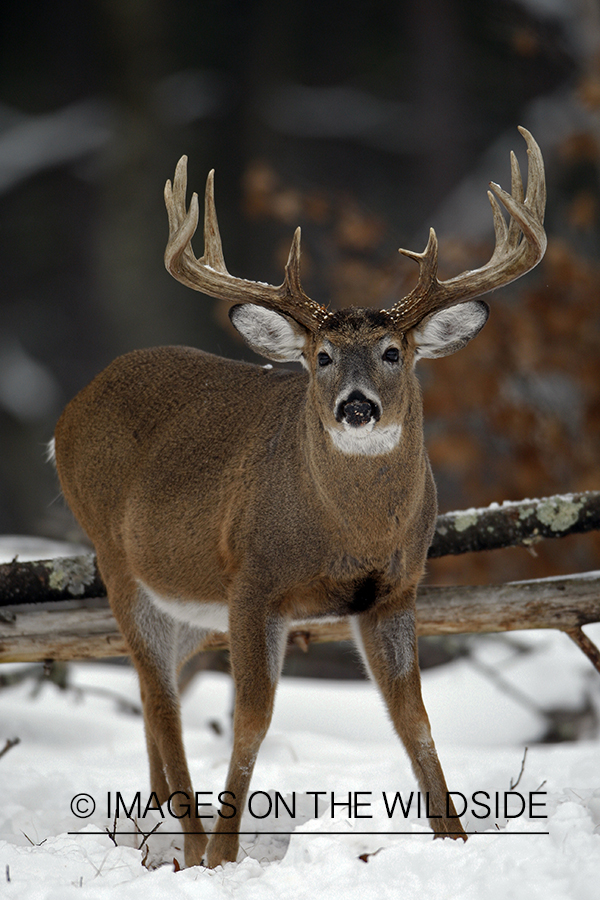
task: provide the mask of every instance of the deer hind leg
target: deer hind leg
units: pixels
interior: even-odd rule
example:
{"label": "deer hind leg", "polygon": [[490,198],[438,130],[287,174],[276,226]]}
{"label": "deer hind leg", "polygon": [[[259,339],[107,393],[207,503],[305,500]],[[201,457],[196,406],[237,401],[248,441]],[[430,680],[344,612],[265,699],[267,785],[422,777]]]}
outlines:
{"label": "deer hind leg", "polygon": [[139,677],[150,769],[151,787],[162,804],[171,795],[174,814],[179,818],[184,835],[185,866],[201,865],[208,840],[200,819],[196,816],[193,790],[183,745],[177,677],[178,649],[181,643],[179,624],[165,614],[157,610],[145,593],[133,580],[123,579],[118,581],[103,573],[112,609],[131,650],[131,655]]}
{"label": "deer hind leg", "polygon": [[410,606],[402,611],[385,616],[367,612],[352,620],[356,642],[363,655],[372,676],[380,688],[394,726],[408,754],[422,794],[427,797],[430,825],[436,837],[466,838],[448,790],[431,733],[429,721],[422,699],[415,626],[414,606]]}
{"label": "deer hind leg", "polygon": [[[160,804],[164,803],[170,795],[171,791],[166,778],[164,761],[153,733],[152,724],[146,717],[146,709],[151,710],[151,701],[146,702],[145,697],[146,690],[140,678],[140,688],[144,713],[146,742],[149,761],[151,791],[156,794]],[[182,623],[175,623],[174,638],[176,633],[175,672],[178,674],[184,662],[196,651],[208,634],[206,630],[193,628],[186,626]],[[163,624],[163,628],[173,628],[173,624],[170,620]]]}
{"label": "deer hind leg", "polygon": [[[230,606],[230,659],[235,688],[234,735],[232,754],[226,782],[225,801],[207,848],[207,865],[212,868],[226,862],[236,860],[239,848],[239,831],[249,786],[258,752],[271,720],[276,688],[287,640],[288,621],[279,616],[259,616],[260,605],[254,601],[245,603],[243,608]],[[230,813],[233,805],[235,813]]]}

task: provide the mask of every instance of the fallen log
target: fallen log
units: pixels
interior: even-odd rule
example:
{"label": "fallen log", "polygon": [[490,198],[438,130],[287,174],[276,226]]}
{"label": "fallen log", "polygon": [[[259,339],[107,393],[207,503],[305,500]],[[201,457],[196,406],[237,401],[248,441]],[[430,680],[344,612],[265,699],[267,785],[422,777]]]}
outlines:
{"label": "fallen log", "polygon": [[[584,625],[600,621],[600,571],[577,575],[488,586],[422,586],[417,597],[417,631],[420,636],[491,632],[546,628],[562,630],[576,641],[600,672],[600,652],[581,629]],[[128,655],[128,650],[104,597],[59,603],[37,604],[18,604],[0,609],[0,662],[95,659]],[[305,647],[312,642],[351,640],[351,629],[347,619],[336,622],[304,623],[294,626],[289,635],[289,643]],[[214,634],[198,649],[209,650],[227,648],[227,635]]]}

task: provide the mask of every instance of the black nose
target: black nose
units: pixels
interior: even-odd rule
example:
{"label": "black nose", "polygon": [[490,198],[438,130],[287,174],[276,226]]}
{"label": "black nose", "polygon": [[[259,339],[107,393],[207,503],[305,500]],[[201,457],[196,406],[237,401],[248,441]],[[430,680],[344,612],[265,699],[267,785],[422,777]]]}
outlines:
{"label": "black nose", "polygon": [[338,421],[344,421],[354,427],[359,427],[368,423],[373,419],[376,421],[380,418],[380,412],[378,406],[359,391],[353,391],[348,398],[340,403],[336,412],[336,417]]}

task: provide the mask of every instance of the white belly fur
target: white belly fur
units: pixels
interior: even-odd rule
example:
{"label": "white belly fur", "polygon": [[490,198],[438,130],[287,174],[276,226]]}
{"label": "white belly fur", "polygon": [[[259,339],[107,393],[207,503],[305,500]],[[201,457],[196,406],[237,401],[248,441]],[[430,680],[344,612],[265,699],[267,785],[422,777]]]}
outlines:
{"label": "white belly fur", "polygon": [[177,621],[193,627],[211,632],[228,633],[228,605],[219,603],[196,601],[184,601],[177,599],[167,598],[158,594],[144,584],[140,583],[145,594],[160,611]]}

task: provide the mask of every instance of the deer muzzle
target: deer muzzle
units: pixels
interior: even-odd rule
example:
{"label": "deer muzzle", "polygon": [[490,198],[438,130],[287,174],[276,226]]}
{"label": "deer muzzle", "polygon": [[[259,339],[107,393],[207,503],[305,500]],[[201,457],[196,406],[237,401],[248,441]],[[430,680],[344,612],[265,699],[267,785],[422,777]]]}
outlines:
{"label": "deer muzzle", "polygon": [[336,420],[355,428],[359,428],[369,424],[377,422],[381,416],[381,410],[379,404],[375,401],[369,398],[360,391],[355,390],[345,399],[339,402],[336,411]]}

